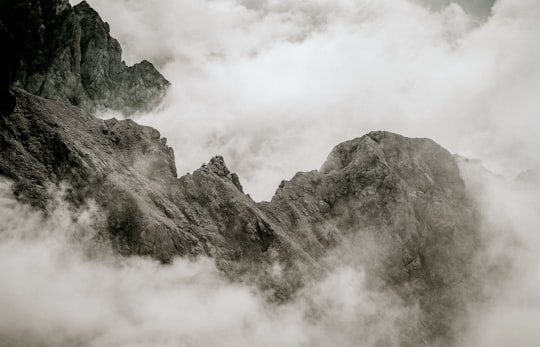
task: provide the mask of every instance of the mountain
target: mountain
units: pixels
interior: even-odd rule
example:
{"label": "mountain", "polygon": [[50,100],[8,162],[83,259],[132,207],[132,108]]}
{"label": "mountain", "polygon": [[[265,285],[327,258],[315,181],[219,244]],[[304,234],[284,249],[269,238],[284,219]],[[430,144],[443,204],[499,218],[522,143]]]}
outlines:
{"label": "mountain", "polygon": [[[72,8],[66,0],[14,0],[1,3],[0,44],[3,50],[0,92],[0,176],[9,180],[18,200],[47,213],[60,188],[73,208],[82,208],[95,201],[101,213],[94,227],[120,254],[150,256],[166,264],[176,257],[213,257],[222,273],[234,280],[256,284],[272,301],[287,302],[303,286],[328,272],[335,262],[365,268],[368,285],[374,288],[391,288],[409,307],[418,307],[421,313],[419,321],[404,322],[402,330],[404,345],[414,346],[445,342],[459,334],[457,322],[466,316],[466,299],[475,293],[476,276],[473,266],[476,250],[480,247],[478,212],[463,181],[455,156],[431,140],[410,138],[383,131],[376,131],[337,145],[319,170],[298,173],[288,181],[282,181],[271,201],[255,202],[243,190],[239,177],[228,169],[223,158],[218,155],[192,173],[177,177],[173,151],[158,131],[130,120],[98,119],[91,112],[105,108],[117,110],[127,115],[152,108],[159,102],[169,84],[150,63],[144,62],[128,68],[122,61],[120,45],[109,34],[109,27],[85,1]],[[274,274],[276,266],[281,270],[278,276]]]}
{"label": "mountain", "polygon": [[[110,28],[90,6],[84,1],[73,7],[69,4],[68,0],[4,0],[0,9],[0,35],[4,37],[2,41],[3,50],[10,56],[2,58],[10,61],[10,79],[14,80],[15,85],[34,94],[53,100],[71,104],[92,112],[105,109],[120,111],[126,116],[138,111],[147,111],[155,107],[162,99],[170,83],[154,68],[150,62],[144,61],[129,67],[121,60],[122,51],[119,42],[110,36]],[[3,62],[1,67],[5,69],[8,64]]]}
{"label": "mountain", "polygon": [[[476,232],[477,220],[475,209],[468,197],[456,162],[450,153],[429,139],[413,139],[382,131],[374,132],[336,146],[320,170],[296,174],[291,180],[282,182],[271,201],[257,203],[243,192],[238,176],[228,170],[222,157],[217,156],[191,174],[177,178],[173,152],[157,130],[137,124],[131,120],[102,120],[74,106],[53,102],[13,87],[10,91],[14,107],[0,119],[0,175],[12,180],[14,193],[20,200],[45,210],[51,198],[49,187],[66,185],[66,199],[76,206],[82,206],[94,199],[103,212],[103,218],[95,224],[122,254],[149,255],[167,263],[175,256],[209,256],[215,258],[219,268],[232,278],[255,282],[278,300],[285,300],[307,281],[325,271],[325,258],[338,248],[344,261],[350,256],[365,266],[374,285],[389,285],[412,305],[420,305],[425,315],[426,339],[452,335],[453,320],[464,312],[463,299],[471,289],[471,275],[468,270],[478,243]],[[283,275],[276,279],[267,275],[276,263],[283,269]]]}

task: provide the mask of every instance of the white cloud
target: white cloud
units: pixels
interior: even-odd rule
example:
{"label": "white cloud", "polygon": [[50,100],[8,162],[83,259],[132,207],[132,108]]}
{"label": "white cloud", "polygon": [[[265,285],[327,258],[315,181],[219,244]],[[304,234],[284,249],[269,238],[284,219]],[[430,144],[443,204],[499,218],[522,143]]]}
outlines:
{"label": "white cloud", "polygon": [[295,300],[283,305],[272,304],[252,286],[228,282],[216,269],[212,260],[203,258],[197,260],[177,259],[170,265],[162,265],[148,258],[115,256],[106,245],[93,238],[92,223],[99,218],[99,212],[92,208],[73,212],[58,198],[58,204],[47,217],[17,203],[9,191],[9,185],[3,181],[0,185],[0,218],[8,223],[0,224],[0,345],[8,347],[23,346],[138,346],[271,347],[327,346],[337,342],[342,346],[353,346],[360,339],[368,346],[375,346],[382,339],[398,347],[399,319],[406,314],[409,319],[414,317],[414,310],[405,310],[391,293],[368,290],[362,269],[341,265],[320,281],[309,285],[300,292]]}
{"label": "white cloud", "polygon": [[491,176],[482,170],[470,170],[478,164],[462,165],[462,172],[481,209],[483,217],[481,234],[486,246],[478,255],[478,266],[488,275],[480,278],[483,288],[478,294],[489,300],[479,301],[469,298],[471,313],[467,330],[463,331],[461,346],[497,347],[512,346],[529,347],[540,345],[540,335],[536,323],[540,317],[540,199],[538,193],[540,189],[540,181],[536,180],[510,182]]}
{"label": "white cloud", "polygon": [[110,22],[113,35],[120,39],[128,61],[133,62],[144,58],[156,62],[173,86],[162,108],[138,120],[159,129],[176,151],[179,173],[192,171],[215,154],[222,154],[232,169],[238,172],[247,191],[257,199],[269,199],[281,179],[289,179],[296,171],[318,169],[333,146],[340,142],[376,129],[390,130],[411,136],[430,137],[453,151],[483,159],[492,168],[507,175],[513,175],[536,161],[539,98],[540,67],[536,58],[540,54],[539,5],[536,1],[498,0],[492,17],[482,23],[455,4],[445,5],[435,12],[407,0],[363,1],[242,1],[226,0],[204,1],[114,1],[92,0],[91,4]]}
{"label": "white cloud", "polygon": [[[204,1],[93,0],[89,1],[111,25],[112,33],[121,40],[128,63],[144,59],[154,61],[174,86],[160,109],[138,119],[161,130],[175,150],[179,172],[191,171],[215,154],[223,154],[231,169],[238,171],[246,190],[258,199],[268,199],[281,179],[287,179],[297,171],[318,168],[334,144],[379,128],[413,136],[431,137],[452,151],[483,159],[491,169],[509,176],[538,164],[540,92],[540,2],[533,0],[498,0],[492,16],[483,23],[454,3],[435,12],[409,0],[311,1],[208,0]],[[394,299],[389,293],[375,294],[366,290],[361,269],[342,267],[308,289],[303,298],[283,307],[269,306],[253,288],[232,284],[222,279],[209,261],[178,261],[166,268],[146,259],[89,258],[65,233],[86,228],[85,217],[74,223],[61,209],[53,219],[45,220],[8,199],[1,209],[5,237],[0,240],[0,305],[7,314],[0,315],[0,342],[21,336],[62,346],[83,342],[87,345],[124,346],[167,345],[228,346],[313,346],[350,345],[388,335],[393,342],[396,316],[415,313],[390,304]],[[491,241],[482,259],[489,265],[507,259],[511,266],[494,274],[484,288],[493,298],[487,304],[471,303],[475,313],[462,341],[464,346],[539,346],[540,337],[535,326],[540,310],[538,230],[538,184],[520,191],[481,179],[484,190],[479,197],[485,217],[484,236]],[[315,321],[307,319],[315,301],[326,315]],[[372,326],[363,325],[361,321],[374,316],[382,318]],[[35,238],[36,229],[48,236]]]}

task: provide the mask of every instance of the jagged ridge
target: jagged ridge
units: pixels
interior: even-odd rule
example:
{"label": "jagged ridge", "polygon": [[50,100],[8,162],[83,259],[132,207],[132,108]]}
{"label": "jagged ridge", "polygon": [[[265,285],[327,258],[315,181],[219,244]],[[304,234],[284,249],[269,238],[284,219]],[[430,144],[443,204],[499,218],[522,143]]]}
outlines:
{"label": "jagged ridge", "polygon": [[16,85],[34,94],[53,100],[73,104],[91,112],[103,109],[118,110],[127,116],[139,111],[147,111],[153,108],[161,101],[170,83],[146,60],[129,68],[121,59],[122,50],[117,40],[111,37],[109,27],[91,7],[84,1],[74,7],[70,6],[68,0],[9,0],[0,7],[0,33],[2,37],[2,50],[12,57],[5,57],[2,68],[8,70],[2,78],[11,80]]}
{"label": "jagged ridge", "polygon": [[[425,313],[423,336],[410,326],[411,339],[431,340],[443,336],[451,336],[452,321],[464,308],[460,300],[470,288],[470,275],[466,266],[475,252],[477,220],[475,210],[468,198],[454,158],[444,149],[429,139],[412,139],[386,132],[373,132],[335,147],[320,171],[299,173],[288,182],[283,181],[271,202],[256,203],[243,192],[238,177],[229,171],[221,157],[215,157],[193,173],[177,178],[172,150],[154,129],[138,125],[134,121],[100,120],[75,107],[51,102],[13,88],[14,108],[0,118],[0,174],[14,180],[14,191],[20,200],[45,209],[48,198],[47,186],[68,183],[67,199],[77,206],[93,198],[106,214],[98,227],[108,236],[122,253],[150,255],[166,262],[175,256],[212,256],[225,273],[232,277],[252,278],[262,287],[273,291],[276,298],[285,299],[305,281],[324,271],[324,259],[335,247],[342,247],[341,256],[356,260],[366,268],[372,284],[381,283],[389,284],[412,305],[419,304]],[[283,276],[276,278],[259,274],[278,262],[284,270]]]}

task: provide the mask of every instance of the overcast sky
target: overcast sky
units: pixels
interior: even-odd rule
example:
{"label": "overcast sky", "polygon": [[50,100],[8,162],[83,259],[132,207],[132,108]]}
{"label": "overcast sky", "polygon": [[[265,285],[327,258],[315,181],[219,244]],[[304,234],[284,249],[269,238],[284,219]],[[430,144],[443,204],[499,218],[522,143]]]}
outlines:
{"label": "overcast sky", "polygon": [[122,44],[125,60],[130,64],[145,59],[155,63],[173,85],[161,108],[140,118],[140,122],[157,127],[175,150],[179,174],[192,171],[215,154],[222,154],[231,169],[238,172],[247,192],[257,199],[270,199],[281,179],[289,179],[296,171],[318,169],[334,145],[374,130],[390,130],[407,136],[432,138],[453,152],[483,160],[490,169],[510,177],[538,163],[540,91],[540,3],[534,0],[500,0],[491,8],[492,0],[460,1],[465,8],[447,1],[381,0],[290,1],[280,0],[159,0],[88,0],[111,26],[111,32]]}
{"label": "overcast sky", "polygon": [[[540,92],[540,2],[536,0],[499,0],[491,11],[489,1],[462,1],[466,9],[440,1],[372,0],[239,1],[227,0],[90,0],[122,43],[128,64],[144,59],[153,60],[173,85],[163,105],[153,113],[139,116],[139,121],[157,127],[174,148],[180,173],[191,171],[215,154],[223,154],[233,170],[238,171],[247,191],[258,199],[269,199],[281,179],[291,177],[296,171],[319,168],[333,145],[377,128],[412,136],[431,137],[454,152],[484,159],[491,169],[509,175],[538,164]],[[15,201],[9,181],[0,178],[0,345],[6,346],[225,347],[298,347],[359,346],[401,346],[400,327],[417,322],[417,309],[403,303],[391,289],[370,291],[361,264],[338,262],[330,267],[326,276],[305,286],[290,302],[273,306],[253,286],[225,281],[210,259],[177,259],[168,267],[143,257],[119,257],[89,241],[96,235],[92,225],[102,217],[94,205],[75,212],[58,198],[58,207],[45,216]],[[497,282],[485,277],[482,289],[490,299],[481,305],[470,301],[471,315],[458,336],[460,347],[540,347],[540,233],[540,190],[538,184],[511,186],[500,180],[488,177],[481,168],[466,165],[461,171],[483,216],[479,233],[487,242],[477,253],[479,265],[488,267],[504,259],[511,266],[492,269]]]}

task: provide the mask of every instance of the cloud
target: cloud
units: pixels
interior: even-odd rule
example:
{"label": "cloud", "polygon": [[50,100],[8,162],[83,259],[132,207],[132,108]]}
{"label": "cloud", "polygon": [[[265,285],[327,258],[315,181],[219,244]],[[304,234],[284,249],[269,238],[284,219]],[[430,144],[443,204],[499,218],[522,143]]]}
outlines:
{"label": "cloud", "polygon": [[461,170],[467,184],[482,212],[482,227],[480,233],[486,246],[478,253],[476,264],[479,273],[486,273],[480,279],[483,287],[476,297],[469,298],[470,316],[467,328],[463,332],[461,346],[500,347],[512,345],[519,346],[536,346],[540,344],[540,335],[533,322],[537,322],[540,317],[540,236],[538,228],[540,224],[540,180],[527,180],[509,181],[494,175],[482,168],[480,162],[461,162]]}
{"label": "cloud", "polygon": [[[145,257],[122,257],[115,255],[93,228],[103,217],[92,203],[77,211],[62,201],[61,191],[46,215],[18,203],[11,192],[10,182],[2,178],[0,182],[0,256],[0,345],[8,347],[21,346],[193,346],[274,346],[295,347],[358,346],[402,346],[405,332],[413,330],[418,334],[420,313],[415,305],[407,304],[390,288],[375,286],[367,280],[361,260],[352,256],[360,252],[350,249],[343,258],[339,249],[327,261],[328,274],[307,284],[287,303],[277,304],[267,300],[264,294],[249,284],[233,283],[220,274],[211,259],[203,258],[192,260],[178,258],[167,266]],[[456,322],[461,328],[457,346],[537,346],[540,340],[535,323],[540,314],[540,255],[538,230],[540,205],[537,181],[513,183],[492,176],[475,162],[465,162],[460,168],[483,213],[482,237],[486,246],[479,252],[477,262],[471,264],[484,286],[479,295],[463,298],[469,305],[469,320]]]}
{"label": "cloud", "polygon": [[97,238],[92,226],[100,217],[99,211],[91,206],[78,211],[72,210],[58,198],[56,206],[46,216],[16,202],[10,191],[9,181],[0,183],[0,217],[4,222],[0,227],[0,302],[0,345],[8,347],[23,346],[175,346],[230,347],[255,346],[327,346],[336,343],[341,346],[354,346],[360,339],[367,346],[378,346],[382,342],[389,346],[398,346],[402,320],[414,318],[415,309],[405,309],[392,291],[375,291],[368,289],[362,268],[340,264],[323,279],[307,286],[290,302],[282,305],[272,304],[255,287],[228,281],[219,273],[211,259],[201,258],[197,260],[177,259],[170,265],[163,265],[149,258],[115,256],[103,241]]}
{"label": "cloud", "polygon": [[140,116],[139,121],[159,129],[175,150],[179,173],[191,172],[215,154],[222,154],[233,171],[237,171],[247,192],[257,199],[269,199],[280,182],[298,171],[317,169],[335,144],[382,128],[415,137],[430,137],[449,149],[467,156],[482,158],[490,168],[507,176],[513,176],[537,161],[538,123],[540,67],[536,58],[540,54],[539,5],[536,1],[497,0],[490,18],[480,21],[469,7],[447,2],[433,10],[420,1],[394,0],[328,1],[238,1],[232,0],[198,1],[92,0],[92,4],[111,25],[112,34],[120,39],[128,63],[147,58],[155,63],[174,85],[162,107],[151,114]]}
{"label": "cloud", "polygon": [[[281,180],[290,177],[297,171],[317,168],[335,144],[375,129],[391,130],[409,136],[430,137],[454,152],[481,158],[490,169],[507,177],[538,164],[540,91],[540,2],[533,0],[497,0],[489,17],[480,19],[479,11],[486,15],[488,2],[431,3],[404,0],[310,1],[209,0],[203,1],[93,0],[89,1],[111,25],[112,34],[120,39],[128,64],[145,58],[154,62],[174,85],[159,110],[139,116],[140,122],[157,127],[175,149],[179,173],[192,171],[215,154],[223,154],[231,169],[238,172],[246,191],[258,199],[269,199]],[[91,252],[70,236],[91,234],[92,211],[73,212],[60,208],[47,219],[4,197],[0,210],[3,223],[0,244],[0,343],[62,345],[115,346],[252,346],[318,346],[386,343],[399,346],[400,323],[416,313],[405,307],[390,293],[375,293],[367,289],[361,266],[340,265],[324,279],[308,287],[293,303],[274,307],[252,287],[231,283],[222,278],[209,260],[190,261],[179,259],[167,267],[143,258],[118,259],[107,251]],[[480,300],[470,300],[471,317],[463,332],[461,346],[539,346],[540,337],[533,323],[539,319],[540,299],[538,233],[540,203],[538,199],[539,185],[533,182],[518,188],[476,172],[466,178],[471,187],[476,176],[476,195],[484,216],[482,234],[488,246],[478,258],[479,270],[490,270]]]}

